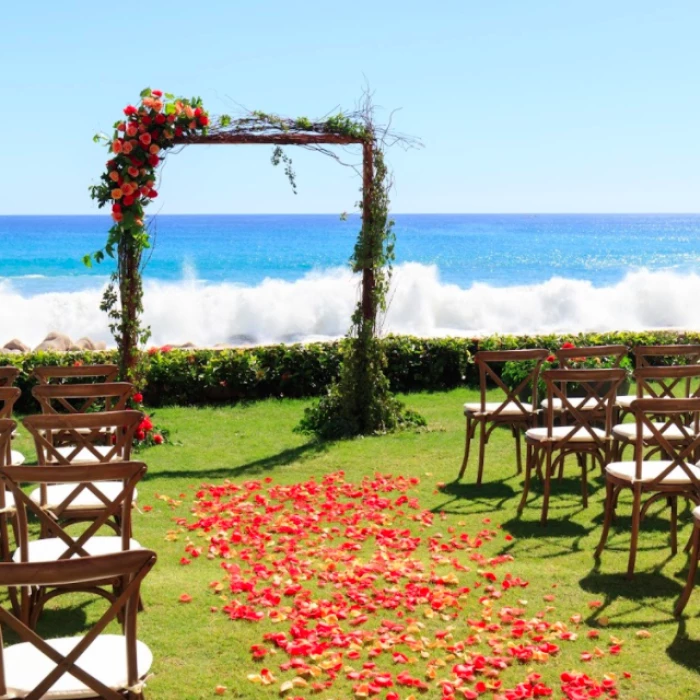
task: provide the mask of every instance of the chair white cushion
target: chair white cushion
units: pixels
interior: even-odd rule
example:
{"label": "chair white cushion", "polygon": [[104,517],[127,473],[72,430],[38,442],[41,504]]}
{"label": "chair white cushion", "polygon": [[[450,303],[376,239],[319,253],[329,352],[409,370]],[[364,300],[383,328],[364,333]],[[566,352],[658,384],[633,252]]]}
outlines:
{"label": "chair white cushion", "polygon": [[[96,638],[93,642],[76,661],[76,665],[111,689],[119,691],[128,687],[128,679],[125,636],[110,634],[103,634]],[[4,653],[7,697],[24,697],[44,678],[55,668],[56,664],[30,643],[25,642],[6,647]],[[68,672],[58,679],[47,693],[42,696],[43,700],[64,700],[95,697],[95,692]],[[136,641],[138,678],[144,678],[153,664],[153,654],[144,642]],[[46,640],[49,645],[65,656],[84,638],[79,636]]]}
{"label": "chair white cushion", "polygon": [[[618,424],[612,427],[612,432],[614,436],[627,441],[636,441],[637,433],[636,422]],[[671,424],[662,434],[668,441],[687,440],[690,436],[692,439],[692,432],[687,437],[675,424]],[[649,427],[645,425],[643,429],[643,439],[650,439],[654,437],[653,433]],[[653,425],[660,430],[665,423],[660,422],[654,422]]]}
{"label": "chair white cushion", "polygon": [[25,463],[25,458],[23,454],[15,450],[11,450],[11,462],[12,466],[20,466]]}
{"label": "chair white cushion", "polygon": [[[66,550],[68,546],[63,540],[54,537],[29,541],[28,562],[35,562],[56,561]],[[121,536],[92,536],[84,546],[85,551],[90,555],[95,556],[122,552]],[[130,539],[129,549],[142,549],[140,543],[134,539]],[[19,546],[13,555],[13,561],[20,562],[22,555],[21,550]]]}
{"label": "chair white cushion", "polygon": [[[532,440],[539,441],[544,441],[548,439],[548,430],[545,426],[541,428],[533,428],[526,431],[526,437]],[[571,442],[595,442],[589,430],[584,428],[578,428],[569,440]],[[552,439],[559,440],[566,438],[573,430],[575,426],[554,426],[552,432]],[[602,439],[605,439],[605,432],[598,428],[592,428],[595,435]]]}
{"label": "chair white cushion", "polygon": [[[673,463],[669,460],[660,460],[658,461],[646,461],[642,462],[642,477],[638,481],[635,477],[636,467],[634,461],[618,462],[613,462],[606,466],[606,472],[613,476],[631,483],[642,483],[652,481]],[[664,478],[661,483],[666,484],[677,484],[679,485],[692,483],[691,479],[682,468],[676,466],[672,472]],[[694,465],[688,465],[693,473],[700,481],[700,468]]]}
{"label": "chair white cushion", "polygon": [[[89,449],[84,447],[69,461],[73,464],[97,463],[99,461],[95,454]],[[65,445],[55,449],[63,457],[68,459],[75,450],[75,446]],[[113,450],[113,446],[100,445],[94,446],[95,451],[104,457]],[[117,450],[113,456],[114,461],[119,461],[121,458]]]}
{"label": "chair white cushion", "polygon": [[[595,398],[589,397],[570,397],[566,399],[575,409],[592,410],[599,406],[599,402]],[[555,414],[562,411],[563,402],[562,399],[556,398],[552,398],[552,410]],[[545,398],[540,404],[544,410],[549,410],[549,401]],[[603,403],[600,407],[604,407]]]}
{"label": "chair white cushion", "polygon": [[[526,412],[525,414],[517,403],[511,401],[506,404],[503,410],[498,413],[499,416],[525,416],[533,412],[533,407],[530,403],[521,402]],[[481,402],[464,403],[464,413],[481,413]],[[484,412],[487,413],[493,413],[501,406],[503,402],[486,402]]]}
{"label": "chair white cushion", "polygon": [[[71,502],[66,511],[85,509],[105,508],[105,504],[93,493],[88,488],[84,488]],[[52,508],[60,505],[78,484],[74,483],[65,483],[61,484],[51,484],[46,487],[47,507]],[[123,482],[101,482],[94,485],[98,491],[105,495],[108,500],[113,501],[123,489]],[[30,500],[38,505],[41,501],[41,488],[39,487],[30,494]],[[137,501],[137,489],[134,489],[132,503]]]}
{"label": "chair white cushion", "polygon": [[695,520],[700,521],[700,506],[697,506],[692,512],[693,517]]}
{"label": "chair white cushion", "polygon": [[616,406],[623,408],[629,408],[632,402],[638,398],[636,394],[634,395],[618,395],[616,399]]}

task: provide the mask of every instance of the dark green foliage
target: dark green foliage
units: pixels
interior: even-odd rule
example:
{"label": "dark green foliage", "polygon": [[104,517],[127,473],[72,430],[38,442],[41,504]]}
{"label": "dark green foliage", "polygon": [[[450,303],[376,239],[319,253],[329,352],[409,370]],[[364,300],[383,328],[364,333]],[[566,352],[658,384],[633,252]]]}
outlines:
{"label": "dark green foliage", "polygon": [[[185,405],[254,400],[272,397],[294,397],[332,396],[329,390],[333,382],[341,380],[340,373],[343,342],[264,346],[226,350],[204,350],[174,349],[167,352],[157,351],[147,355],[145,396],[147,404],[154,406],[177,404]],[[468,384],[475,386],[479,381],[471,358],[480,349],[543,347],[554,350],[568,340],[579,346],[611,344],[624,344],[628,346],[687,343],[700,343],[700,333],[661,332],[587,334],[560,336],[492,336],[480,340],[464,338],[425,339],[408,336],[390,336],[379,341],[385,358],[384,373],[391,392],[440,391]],[[35,412],[37,408],[30,392],[35,383],[30,377],[34,367],[44,365],[96,364],[117,361],[117,351],[85,352],[70,353],[39,352],[25,354],[0,354],[0,365],[14,365],[22,371],[16,384],[24,392],[17,409],[20,413]],[[382,383],[380,395],[386,397],[386,385]]]}

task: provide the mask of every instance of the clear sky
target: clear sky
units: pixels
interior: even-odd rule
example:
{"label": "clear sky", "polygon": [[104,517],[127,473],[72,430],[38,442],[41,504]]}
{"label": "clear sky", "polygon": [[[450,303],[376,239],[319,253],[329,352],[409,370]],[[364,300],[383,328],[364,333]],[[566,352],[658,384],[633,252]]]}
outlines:
{"label": "clear sky", "polygon": [[[352,108],[368,80],[379,106],[402,109],[394,118],[397,129],[423,139],[423,150],[389,152],[396,180],[392,209],[401,212],[700,212],[700,3],[695,0],[590,0],[581,3],[564,0],[420,0],[355,0],[349,3],[212,0],[208,3],[152,0],[146,4],[36,0],[3,4],[0,15],[0,85],[3,103],[0,147],[0,214],[95,213],[87,188],[97,180],[106,159],[104,149],[91,142],[94,132],[108,129],[144,86],[202,98],[212,114],[236,112],[236,104],[292,116],[320,117],[337,106]],[[270,166],[268,147],[192,147],[170,157],[164,169],[157,209],[161,213],[235,213],[340,212],[352,209],[360,182],[351,171],[318,154],[292,149],[300,194],[293,196],[281,170]]]}

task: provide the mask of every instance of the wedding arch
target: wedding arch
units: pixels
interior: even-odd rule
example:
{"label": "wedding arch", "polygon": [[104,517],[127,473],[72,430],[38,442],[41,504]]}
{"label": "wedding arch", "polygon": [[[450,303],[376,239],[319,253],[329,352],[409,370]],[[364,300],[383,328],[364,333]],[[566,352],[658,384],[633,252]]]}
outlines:
{"label": "wedding arch", "polygon": [[294,172],[283,146],[299,146],[339,158],[328,146],[360,146],[362,155],[361,228],[350,261],[353,272],[361,274],[361,292],[343,348],[343,360],[339,379],[317,405],[307,411],[301,427],[331,438],[391,430],[403,422],[420,420],[392,397],[384,372],[385,358],[377,332],[377,314],[385,309],[394,251],[393,223],[388,216],[390,178],[383,158],[386,143],[407,140],[375,125],[370,97],[366,96],[360,109],[351,113],[340,112],[324,119],[288,118],[257,111],[235,118],[225,114],[212,119],[199,98],[184,98],[148,88],[141,92],[139,104],[126,106],[123,118],[114,124],[113,136],[97,135],[94,141],[105,142],[111,152],[99,184],[91,186],[91,195],[100,208],[110,206],[113,220],[104,248],[84,257],[84,263],[101,262],[107,257],[115,259],[117,265],[100,306],[110,317],[110,327],[118,348],[121,378],[138,382],[141,349],[151,333],[140,321],[143,310],[142,266],[143,252],[151,246],[145,209],[158,195],[155,175],[167,152],[178,146],[256,144],[273,146],[272,163],[284,163],[286,173],[294,187]]}

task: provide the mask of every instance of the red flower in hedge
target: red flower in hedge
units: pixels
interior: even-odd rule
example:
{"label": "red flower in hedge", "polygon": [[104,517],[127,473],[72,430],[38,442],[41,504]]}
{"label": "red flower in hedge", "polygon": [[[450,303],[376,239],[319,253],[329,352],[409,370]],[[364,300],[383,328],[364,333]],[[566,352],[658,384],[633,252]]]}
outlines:
{"label": "red flower in hedge", "polygon": [[142,430],[137,430],[135,434],[135,436],[137,440],[142,441],[145,439],[145,432]]}
{"label": "red flower in hedge", "polygon": [[551,363],[557,362],[556,361],[556,356],[552,354],[551,354],[546,358],[546,362]]}
{"label": "red flower in hedge", "polygon": [[576,347],[573,343],[566,341],[568,342],[563,343],[561,347],[563,349],[572,349]]}
{"label": "red flower in hedge", "polygon": [[128,116],[134,115],[138,112],[137,108],[132,105],[128,105],[124,110],[124,114]]}
{"label": "red flower in hedge", "polygon": [[138,403],[142,403],[143,401],[143,397],[142,393],[138,392],[134,394],[132,398],[134,402]]}

